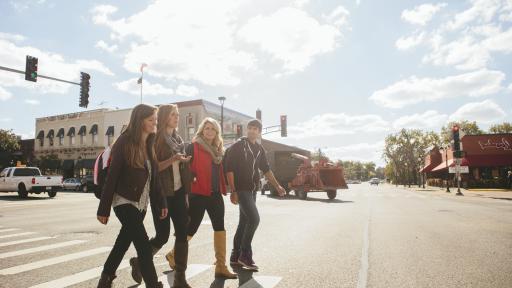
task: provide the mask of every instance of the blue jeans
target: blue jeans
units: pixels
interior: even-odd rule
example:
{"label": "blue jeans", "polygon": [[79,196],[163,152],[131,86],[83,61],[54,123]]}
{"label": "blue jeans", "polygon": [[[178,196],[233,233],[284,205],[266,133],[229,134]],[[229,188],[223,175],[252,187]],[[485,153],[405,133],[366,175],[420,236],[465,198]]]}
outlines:
{"label": "blue jeans", "polygon": [[252,241],[256,230],[260,222],[260,218],[258,210],[256,206],[256,198],[257,192],[242,191],[238,192],[239,210],[240,210],[239,217],[239,222],[236,233],[234,239],[233,247],[235,251],[241,251],[248,252],[252,251]]}

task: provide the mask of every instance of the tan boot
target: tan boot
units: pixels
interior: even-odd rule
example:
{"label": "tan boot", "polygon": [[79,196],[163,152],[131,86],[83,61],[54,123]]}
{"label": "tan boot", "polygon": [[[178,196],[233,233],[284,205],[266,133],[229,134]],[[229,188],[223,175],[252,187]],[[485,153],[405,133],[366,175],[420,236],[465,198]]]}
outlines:
{"label": "tan boot", "polygon": [[216,260],[215,265],[215,277],[227,279],[237,279],[237,275],[230,272],[226,265],[226,231],[214,231],[214,247]]}
{"label": "tan boot", "polygon": [[[169,267],[172,269],[170,270],[174,270],[176,269],[175,256],[175,249],[173,248],[167,255],[166,253],[166,258],[169,264]],[[194,236],[187,236],[187,241],[189,242],[193,237]]]}

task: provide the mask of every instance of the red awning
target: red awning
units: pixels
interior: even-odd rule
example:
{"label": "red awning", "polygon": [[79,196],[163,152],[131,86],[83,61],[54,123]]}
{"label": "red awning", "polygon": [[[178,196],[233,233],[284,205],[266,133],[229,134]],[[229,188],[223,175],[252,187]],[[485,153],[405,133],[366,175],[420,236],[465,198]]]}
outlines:
{"label": "red awning", "polygon": [[487,167],[508,166],[512,166],[512,155],[467,155],[466,158],[468,163],[467,166],[474,167]]}
{"label": "red awning", "polygon": [[431,170],[432,172],[447,169],[447,163],[449,167],[450,166],[454,163],[453,159],[449,159],[448,161],[444,161],[440,164]]}
{"label": "red awning", "polygon": [[433,171],[431,170],[437,166],[437,165],[433,164],[435,163],[431,163],[427,165],[426,165],[418,171],[421,173],[427,173],[431,171]]}

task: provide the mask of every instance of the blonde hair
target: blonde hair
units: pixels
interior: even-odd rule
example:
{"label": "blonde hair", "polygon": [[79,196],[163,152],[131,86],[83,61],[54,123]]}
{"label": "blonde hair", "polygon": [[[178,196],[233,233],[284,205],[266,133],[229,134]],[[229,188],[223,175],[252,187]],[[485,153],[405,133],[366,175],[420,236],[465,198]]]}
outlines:
{"label": "blonde hair", "polygon": [[210,117],[207,117],[201,122],[195,135],[193,139],[193,143],[194,141],[195,143],[198,138],[202,138],[206,143],[206,140],[203,133],[205,128],[207,124],[211,124],[216,132],[216,136],[213,141],[212,146],[222,153],[224,152],[223,139],[221,133],[221,129],[220,125],[217,120],[214,119]]}

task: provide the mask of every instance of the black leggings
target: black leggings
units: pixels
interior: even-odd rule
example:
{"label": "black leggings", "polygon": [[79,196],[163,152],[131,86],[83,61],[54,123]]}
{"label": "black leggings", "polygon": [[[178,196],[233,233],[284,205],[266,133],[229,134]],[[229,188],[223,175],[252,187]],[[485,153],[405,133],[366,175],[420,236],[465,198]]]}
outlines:
{"label": "black leggings", "polygon": [[203,219],[205,211],[207,212],[211,220],[214,231],[224,231],[224,218],[225,210],[223,198],[221,193],[215,193],[210,196],[205,196],[194,194],[190,194],[189,199],[189,210],[190,222],[188,232],[188,236],[193,236],[197,231]]}
{"label": "black leggings", "polygon": [[156,232],[155,237],[150,240],[152,247],[159,249],[168,242],[171,226],[170,220],[172,219],[175,230],[176,242],[187,242],[187,231],[188,221],[189,221],[186,203],[186,195],[183,187],[176,191],[174,196],[167,197],[168,211],[168,216],[164,219],[160,219],[161,210],[157,209],[152,209],[153,219]]}
{"label": "black leggings", "polygon": [[114,245],[104,265],[103,273],[110,275],[114,275],[131,243],[134,244],[140,264],[140,268],[142,276],[147,287],[156,287],[157,281],[157,275],[153,261],[152,250],[143,222],[145,211],[141,212],[131,204],[124,204],[119,206],[114,207],[114,211],[122,225],[121,229]]}

